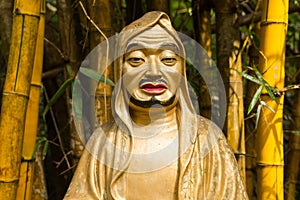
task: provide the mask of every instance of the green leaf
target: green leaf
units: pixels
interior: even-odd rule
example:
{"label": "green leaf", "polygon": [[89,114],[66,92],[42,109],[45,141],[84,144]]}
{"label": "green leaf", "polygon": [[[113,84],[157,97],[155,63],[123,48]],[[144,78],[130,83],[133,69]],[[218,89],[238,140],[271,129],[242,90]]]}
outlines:
{"label": "green leaf", "polygon": [[298,136],[300,136],[300,130],[289,130],[289,132]]}
{"label": "green leaf", "polygon": [[274,113],[275,113],[274,109],[267,104],[266,102],[262,101],[260,101],[260,104],[264,106]]}
{"label": "green leaf", "polygon": [[261,73],[259,71],[256,66],[253,66],[254,71],[256,75],[262,84],[266,84],[266,82],[263,77]]}
{"label": "green leaf", "polygon": [[81,73],[93,79],[94,80],[101,82],[107,82],[105,83],[111,86],[115,86],[114,85],[113,81],[100,74],[96,71],[92,69],[81,67],[80,70]]}
{"label": "green leaf", "polygon": [[257,102],[260,97],[261,94],[264,87],[262,84],[255,93],[253,97],[249,106],[247,115],[249,115],[251,111],[252,111],[255,106]]}
{"label": "green leaf", "polygon": [[73,71],[71,66],[70,65],[66,65],[67,74],[71,77],[74,77],[75,75]]}
{"label": "green leaf", "polygon": [[256,47],[259,48],[260,46],[260,40],[256,33],[255,32],[254,30],[251,35],[252,35],[253,39],[253,41]]}
{"label": "green leaf", "polygon": [[32,156],[32,158],[34,158],[37,152],[39,147],[44,143],[44,147],[42,152],[43,154],[43,156],[45,156],[47,152],[48,148],[48,139],[44,136],[42,136],[37,142],[34,149]]}
{"label": "green leaf", "polygon": [[71,79],[67,79],[61,86],[49,101],[45,108],[43,112],[43,118],[44,120],[47,113],[51,107],[57,100],[66,90],[73,82],[74,80],[74,78],[69,78]]}
{"label": "green leaf", "polygon": [[265,87],[271,99],[277,103],[278,104],[279,103],[275,96],[273,92],[273,90],[271,86],[266,85]]}
{"label": "green leaf", "polygon": [[48,149],[49,142],[50,141],[46,140],[45,140],[44,144],[45,142],[44,147],[42,152],[44,158],[45,157],[47,153]]}
{"label": "green leaf", "polygon": [[73,86],[72,96],[74,112],[76,118],[80,120],[82,119],[82,106],[83,108],[82,103],[83,105],[82,100],[82,92],[80,80],[76,79],[74,82],[74,88]]}
{"label": "green leaf", "polygon": [[262,106],[260,103],[257,108],[256,119],[255,125],[255,129],[257,129],[258,124],[260,116],[261,110],[262,110]]}
{"label": "green leaf", "polygon": [[243,72],[241,72],[237,70],[234,70],[243,77],[251,81],[260,85],[263,84],[260,80],[250,75]]}

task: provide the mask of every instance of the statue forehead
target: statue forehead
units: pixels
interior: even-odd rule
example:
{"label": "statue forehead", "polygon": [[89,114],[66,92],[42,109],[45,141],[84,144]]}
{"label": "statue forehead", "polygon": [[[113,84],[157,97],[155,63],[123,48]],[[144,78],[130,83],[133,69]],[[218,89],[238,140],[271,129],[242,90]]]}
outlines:
{"label": "statue forehead", "polygon": [[146,48],[158,48],[166,46],[166,44],[176,47],[178,51],[179,49],[178,45],[177,43],[173,36],[164,28],[163,28],[158,24],[156,24],[156,25],[145,30],[138,34],[130,40],[127,44],[126,49],[130,48],[133,45],[138,46],[142,46]]}

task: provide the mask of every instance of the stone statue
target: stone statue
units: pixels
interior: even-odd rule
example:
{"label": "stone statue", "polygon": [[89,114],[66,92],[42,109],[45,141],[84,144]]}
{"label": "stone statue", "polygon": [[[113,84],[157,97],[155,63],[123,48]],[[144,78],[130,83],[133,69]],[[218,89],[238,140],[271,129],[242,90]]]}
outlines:
{"label": "stone statue", "polygon": [[115,80],[118,80],[114,90],[112,106],[114,121],[106,124],[97,129],[90,138],[86,149],[83,154],[64,200],[75,199],[126,199],[130,200],[135,199],[215,199],[219,200],[228,199],[248,199],[232,152],[219,128],[209,120],[197,115],[190,100],[185,72],[185,50],[176,32],[172,27],[169,17],[163,12],[154,11],[148,13],[123,29],[119,37],[119,44],[117,50],[121,53],[115,67]]}

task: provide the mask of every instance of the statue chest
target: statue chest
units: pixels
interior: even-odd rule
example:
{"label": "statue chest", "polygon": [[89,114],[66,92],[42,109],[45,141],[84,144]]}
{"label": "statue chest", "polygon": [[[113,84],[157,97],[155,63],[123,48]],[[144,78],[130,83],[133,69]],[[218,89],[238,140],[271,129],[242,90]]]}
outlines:
{"label": "statue chest", "polygon": [[145,200],[168,199],[172,200],[176,196],[177,186],[177,173],[178,171],[177,162],[158,170],[150,172],[138,173],[126,173],[126,184],[127,182],[126,190],[127,196],[126,194],[126,199],[131,200],[135,200],[141,199]]}
{"label": "statue chest", "polygon": [[178,142],[177,131],[169,132],[159,135],[155,135],[154,137],[143,137],[135,138],[134,141],[132,156],[129,165],[128,171],[126,174],[126,191],[128,200],[139,199],[147,200],[154,199],[173,199],[176,192],[177,185],[178,163]]}

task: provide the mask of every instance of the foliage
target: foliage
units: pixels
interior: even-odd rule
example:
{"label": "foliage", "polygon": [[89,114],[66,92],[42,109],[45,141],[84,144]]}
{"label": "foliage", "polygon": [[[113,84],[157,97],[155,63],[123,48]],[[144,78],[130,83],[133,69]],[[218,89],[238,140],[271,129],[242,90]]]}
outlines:
{"label": "foliage", "polygon": [[[259,100],[263,90],[264,89],[266,90],[271,99],[277,103],[278,103],[278,99],[277,101],[276,96],[280,96],[281,95],[278,90],[278,89],[269,85],[265,80],[262,75],[254,65],[254,68],[252,69],[255,73],[257,77],[252,76],[243,72],[236,71],[238,73],[245,78],[259,85],[259,87],[256,91],[254,95],[248,108],[247,114],[249,115]],[[275,112],[273,109],[264,102],[262,101],[260,101],[260,105],[263,106],[265,106],[273,112]]]}
{"label": "foliage", "polygon": [[[52,97],[49,101],[45,108],[43,112],[43,116],[44,120],[47,113],[51,107],[66,91],[70,86],[71,88],[71,91],[75,91],[72,89],[74,85],[74,84],[78,84],[80,86],[81,84],[79,79],[76,79],[76,75],[75,77],[73,73],[69,68],[71,67],[67,66],[68,71],[71,76],[71,78],[68,78],[60,87],[57,91]],[[109,85],[111,86],[115,86],[114,85],[113,81],[108,78],[105,77],[101,74],[91,69],[82,67],[81,66],[80,71],[81,73],[90,78],[99,82],[104,82]],[[81,102],[82,101],[75,101],[79,103],[79,104],[74,105],[75,109],[77,112],[77,114],[82,107]],[[77,92],[77,93],[73,95],[78,99],[82,99],[82,95],[81,94]],[[79,90],[74,90],[77,91]]]}

